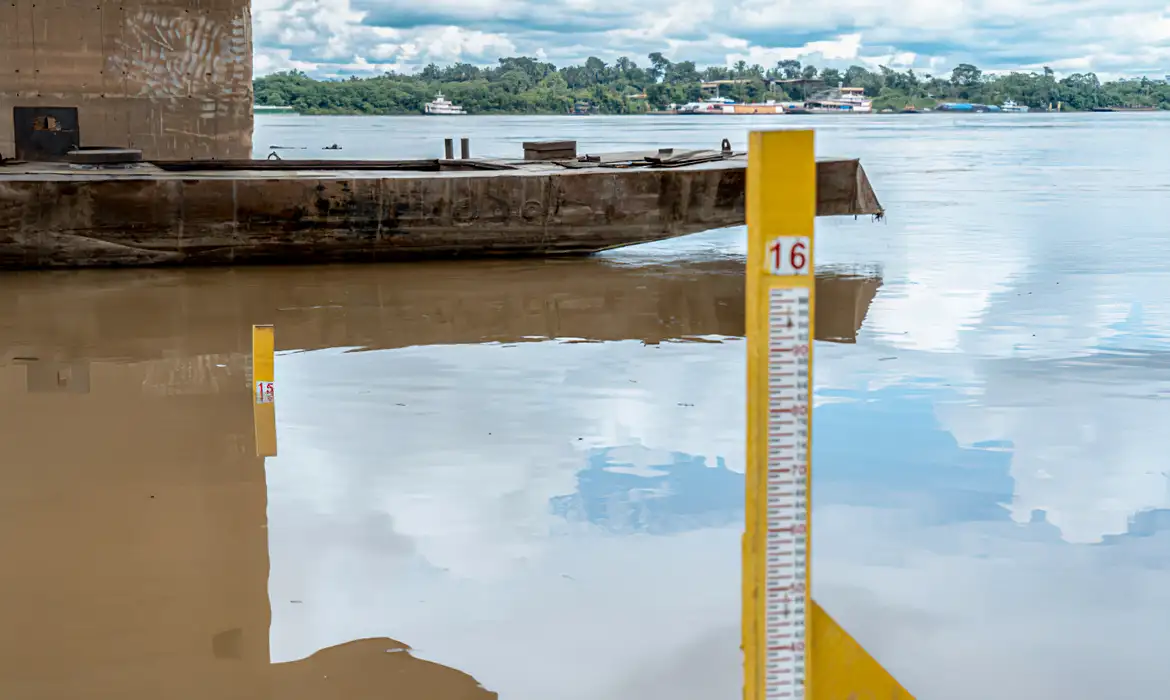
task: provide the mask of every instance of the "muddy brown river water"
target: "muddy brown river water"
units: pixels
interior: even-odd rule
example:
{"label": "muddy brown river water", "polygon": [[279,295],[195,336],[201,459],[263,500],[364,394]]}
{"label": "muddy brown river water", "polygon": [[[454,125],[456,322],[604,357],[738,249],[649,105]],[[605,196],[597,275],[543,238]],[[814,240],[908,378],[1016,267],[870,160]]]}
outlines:
{"label": "muddy brown river water", "polygon": [[[0,278],[0,698],[37,700],[278,699],[706,700],[739,697],[739,540],[743,519],[743,229],[729,229],[580,260],[299,268],[17,273]],[[814,596],[921,700],[1135,697],[1157,695],[1170,681],[1162,650],[1170,640],[1170,295],[1170,165],[1148,154],[1169,151],[1167,122],[1156,115],[1006,116],[817,121],[823,151],[863,157],[890,221],[820,221],[814,453]],[[460,123],[476,144],[503,149],[519,131],[579,129],[583,142],[615,133],[623,146],[690,146],[761,121],[466,119]],[[336,120],[262,118],[257,138],[409,146],[427,120]],[[276,325],[278,456],[256,458],[248,381],[250,324]]]}

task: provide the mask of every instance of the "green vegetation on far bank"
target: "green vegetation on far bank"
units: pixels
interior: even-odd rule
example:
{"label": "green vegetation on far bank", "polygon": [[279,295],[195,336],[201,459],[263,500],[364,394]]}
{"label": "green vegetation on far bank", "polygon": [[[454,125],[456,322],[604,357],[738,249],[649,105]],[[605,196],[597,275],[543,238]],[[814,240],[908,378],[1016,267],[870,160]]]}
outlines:
{"label": "green vegetation on far bank", "polygon": [[720,95],[741,101],[800,100],[821,87],[789,81],[820,80],[826,84],[862,87],[874,101],[874,110],[900,110],[909,105],[924,109],[949,100],[997,105],[1008,99],[1041,111],[1059,103],[1068,111],[1108,107],[1152,107],[1170,110],[1170,82],[1146,78],[1101,82],[1094,73],[1076,73],[1058,79],[1048,67],[1038,73],[987,74],[966,63],[941,76],[881,68],[875,72],[856,65],[844,70],[803,66],[799,61],[785,60],[770,68],[740,62],[731,67],[715,66],[700,69],[691,61],[673,62],[653,52],[646,67],[624,57],[610,64],[592,56],[582,65],[561,67],[526,57],[500,58],[497,66],[485,68],[463,63],[442,67],[432,64],[414,75],[390,73],[375,77],[320,81],[299,72],[278,73],[258,78],[254,81],[256,105],[289,105],[306,114],[417,114],[439,92],[471,114],[562,114],[585,111],[609,114],[634,114],[665,109],[668,105],[695,101],[714,92],[702,84],[731,80],[718,86]]}

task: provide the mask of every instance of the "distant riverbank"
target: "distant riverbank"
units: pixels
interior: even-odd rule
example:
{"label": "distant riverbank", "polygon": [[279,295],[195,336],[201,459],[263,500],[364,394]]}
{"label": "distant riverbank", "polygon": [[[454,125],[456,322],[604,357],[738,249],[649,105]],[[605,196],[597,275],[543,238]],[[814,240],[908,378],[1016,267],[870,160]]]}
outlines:
{"label": "distant riverbank", "polygon": [[[427,117],[436,116],[418,112],[391,112],[383,113],[352,111],[299,111],[291,107],[284,109],[264,109],[259,104],[255,114],[295,116],[383,116],[406,117]],[[1130,113],[1146,113],[1168,111],[1168,107],[1106,107],[1080,110],[1062,107],[1049,109],[1030,109],[1025,113],[1035,115],[1039,114]],[[929,107],[912,106],[897,110],[890,108],[875,110],[867,115],[880,115],[951,114],[962,113],[971,114],[978,113],[1001,114],[1007,113],[1002,108],[992,112],[973,110],[961,112],[954,110],[941,109],[938,102]],[[567,117],[600,116],[606,113],[576,114],[570,113],[518,112],[490,112],[481,114],[475,113],[467,113],[457,116],[494,116]],[[625,116],[690,116],[670,110],[617,114]],[[824,116],[831,119],[838,115],[819,114],[814,116]],[[800,116],[809,116],[803,112]],[[864,115],[850,115],[859,117]]]}
{"label": "distant riverbank", "polygon": [[1144,78],[1102,82],[1093,73],[1079,73],[1058,77],[1051,69],[1029,73],[989,74],[970,64],[961,64],[943,76],[885,69],[875,72],[856,65],[844,70],[806,66],[790,59],[769,67],[744,64],[698,68],[693,61],[669,61],[659,53],[651,53],[646,68],[625,57],[609,64],[592,57],[582,65],[560,67],[528,57],[501,58],[497,66],[485,68],[461,63],[444,67],[432,65],[416,74],[387,73],[380,76],[321,81],[299,72],[278,73],[255,79],[256,104],[261,107],[288,107],[305,115],[418,115],[440,93],[470,114],[491,115],[641,114],[665,111],[669,106],[719,96],[742,102],[787,101],[800,102],[829,87],[861,87],[877,112],[931,109],[946,101],[1000,105],[1009,100],[1034,110],[1046,111],[1060,104],[1062,111],[1088,111],[1094,109],[1170,109],[1170,84],[1164,79]]}

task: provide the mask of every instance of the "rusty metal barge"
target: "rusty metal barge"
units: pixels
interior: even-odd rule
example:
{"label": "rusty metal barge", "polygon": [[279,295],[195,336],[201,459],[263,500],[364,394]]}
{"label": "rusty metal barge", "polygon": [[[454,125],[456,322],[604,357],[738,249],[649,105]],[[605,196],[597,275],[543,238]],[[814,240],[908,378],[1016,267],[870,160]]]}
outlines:
{"label": "rusty metal barge", "polygon": [[[744,223],[745,158],[731,151],[664,151],[536,160],[530,148],[527,159],[444,159],[409,161],[260,161],[206,160],[102,163],[121,150],[83,149],[73,157],[80,162],[11,162],[0,165],[0,269],[113,266],[299,263],[399,260],[425,258],[584,254]],[[876,215],[883,211],[858,160],[844,159],[818,162],[818,215]]]}

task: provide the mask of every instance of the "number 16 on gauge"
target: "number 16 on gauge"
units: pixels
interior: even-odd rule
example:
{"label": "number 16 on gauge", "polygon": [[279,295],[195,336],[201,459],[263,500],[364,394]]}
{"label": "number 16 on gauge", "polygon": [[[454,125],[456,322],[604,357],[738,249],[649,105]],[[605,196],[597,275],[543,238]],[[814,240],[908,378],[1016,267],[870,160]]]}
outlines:
{"label": "number 16 on gauge", "polygon": [[781,276],[798,275],[807,275],[810,267],[809,254],[810,242],[808,237],[800,236],[781,236],[769,239],[766,250],[765,263],[766,269],[769,274]]}

